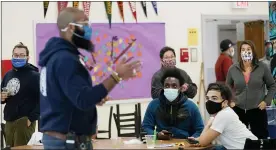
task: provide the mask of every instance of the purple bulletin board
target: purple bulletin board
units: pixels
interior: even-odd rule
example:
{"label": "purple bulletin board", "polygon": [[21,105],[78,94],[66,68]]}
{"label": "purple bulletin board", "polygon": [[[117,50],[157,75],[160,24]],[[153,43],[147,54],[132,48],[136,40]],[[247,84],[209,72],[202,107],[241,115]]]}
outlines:
{"label": "purple bulletin board", "polygon": [[[117,100],[126,99],[147,98],[151,97],[151,79],[153,75],[160,67],[160,62],[159,53],[161,48],[165,46],[165,23],[112,23],[112,28],[110,29],[108,23],[93,23],[92,26],[93,33],[91,39],[95,45],[96,58],[97,64],[90,73],[94,85],[98,84],[107,77],[108,68],[106,64],[111,58],[110,56],[111,50],[111,41],[114,36],[117,36],[117,40],[113,42],[113,54],[116,58],[116,55],[120,54],[122,50],[126,48],[133,39],[137,39],[126,53],[128,58],[133,57],[133,60],[138,59],[143,62],[143,67],[141,71],[136,78],[128,81],[123,82],[123,84],[117,85],[109,95],[112,99]],[[39,54],[44,48],[46,43],[51,37],[58,36],[58,31],[56,23],[37,23],[36,26],[36,61],[38,62],[39,58]],[[82,53],[90,57],[91,56],[84,52]]]}

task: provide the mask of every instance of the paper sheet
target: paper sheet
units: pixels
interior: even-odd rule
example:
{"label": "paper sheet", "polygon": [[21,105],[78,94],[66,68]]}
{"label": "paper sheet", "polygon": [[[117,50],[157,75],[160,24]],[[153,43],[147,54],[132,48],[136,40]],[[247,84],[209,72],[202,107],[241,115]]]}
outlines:
{"label": "paper sheet", "polygon": [[160,145],[156,145],[155,148],[160,148],[173,147],[176,145],[172,144],[162,144]]}
{"label": "paper sheet", "polygon": [[188,46],[198,46],[198,29],[196,28],[188,28],[188,38],[187,36],[188,40]]}

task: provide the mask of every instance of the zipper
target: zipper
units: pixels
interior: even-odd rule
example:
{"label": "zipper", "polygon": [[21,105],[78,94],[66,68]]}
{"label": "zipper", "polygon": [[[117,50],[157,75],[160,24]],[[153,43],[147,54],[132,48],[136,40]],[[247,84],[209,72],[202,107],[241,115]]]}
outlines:
{"label": "zipper", "polygon": [[[248,91],[248,83],[246,84],[246,91],[245,92],[246,92],[246,99],[245,99],[245,104],[244,105],[245,106],[245,114],[247,110],[247,91]],[[250,80],[250,79],[249,79]],[[248,82],[249,82],[249,81]]]}
{"label": "zipper", "polygon": [[[246,83],[246,80],[245,83],[246,83],[246,100],[245,100],[245,104],[244,105],[245,106],[245,113],[247,112],[247,102],[248,100],[247,100],[247,91],[248,91],[248,86],[251,79],[251,76],[256,67],[254,67],[251,71],[249,75],[249,79],[248,82]],[[245,80],[245,79],[244,80]]]}
{"label": "zipper", "polygon": [[170,122],[172,126],[173,122],[173,119],[172,116],[173,118],[172,113],[172,105],[170,105]]}

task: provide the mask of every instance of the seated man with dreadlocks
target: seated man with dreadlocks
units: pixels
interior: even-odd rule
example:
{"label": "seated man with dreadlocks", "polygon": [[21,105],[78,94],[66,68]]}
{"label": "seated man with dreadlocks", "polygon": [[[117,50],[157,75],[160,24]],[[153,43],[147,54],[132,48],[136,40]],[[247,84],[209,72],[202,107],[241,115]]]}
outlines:
{"label": "seated man with dreadlocks", "polygon": [[156,126],[157,139],[162,140],[167,140],[171,138],[177,138],[184,139],[190,137],[199,137],[204,127],[204,125],[199,110],[195,103],[188,99],[184,93],[180,92],[181,86],[185,83],[184,79],[178,69],[174,68],[169,68],[164,71],[163,77],[162,75],[161,81],[163,85],[163,89],[160,94],[159,98],[154,99],[150,102],[146,111],[142,125],[144,131],[149,135],[153,135]]}

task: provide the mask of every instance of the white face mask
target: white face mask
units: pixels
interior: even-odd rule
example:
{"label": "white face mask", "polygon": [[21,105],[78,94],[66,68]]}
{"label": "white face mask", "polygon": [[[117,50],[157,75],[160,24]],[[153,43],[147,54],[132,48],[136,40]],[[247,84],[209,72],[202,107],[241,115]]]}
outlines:
{"label": "white face mask", "polygon": [[233,58],[234,54],[234,48],[230,48],[230,50],[228,50],[228,55],[232,56]]}
{"label": "white face mask", "polygon": [[232,57],[233,57],[235,53],[235,49],[233,48],[232,47],[230,54]]}
{"label": "white face mask", "polygon": [[253,59],[253,55],[251,51],[242,51],[241,53],[241,57],[243,61],[251,61]]}
{"label": "white face mask", "polygon": [[177,89],[168,88],[164,89],[164,94],[167,99],[171,102],[175,100],[178,96],[179,94],[179,90]]}

